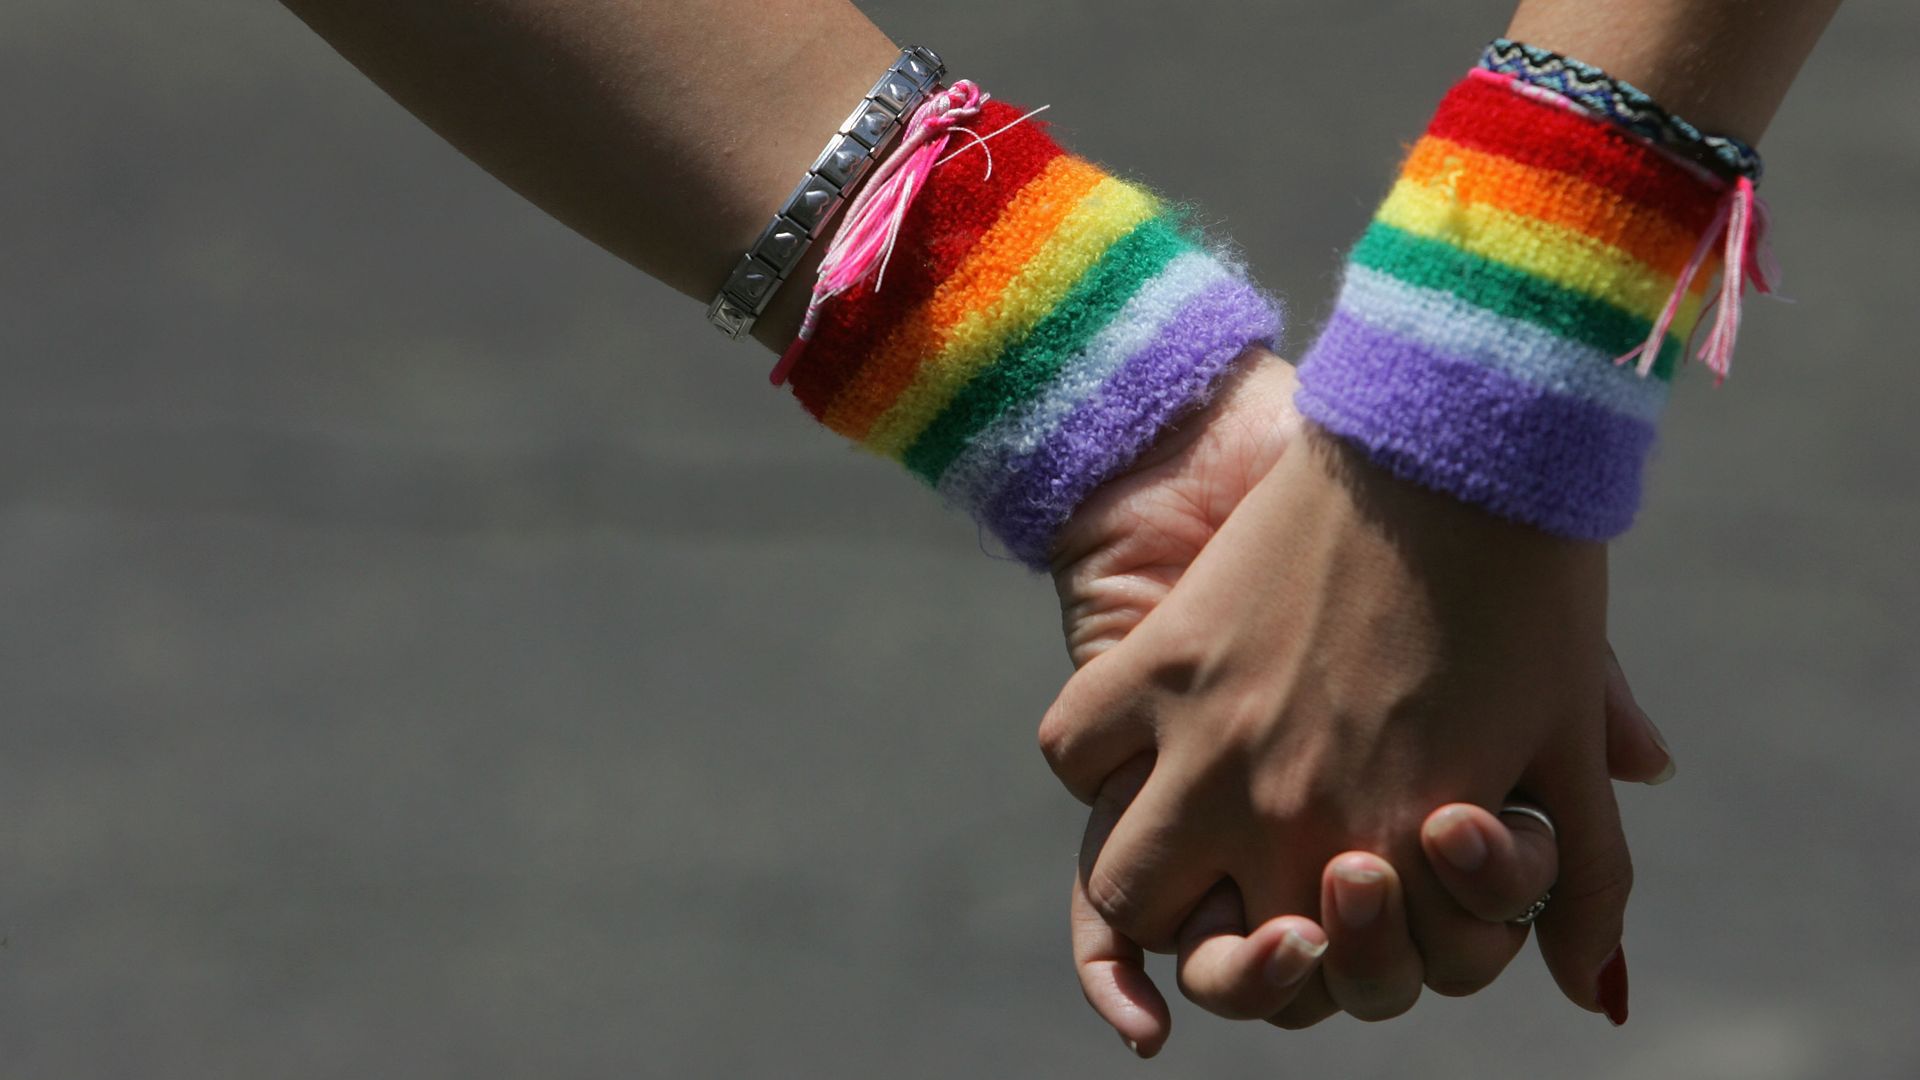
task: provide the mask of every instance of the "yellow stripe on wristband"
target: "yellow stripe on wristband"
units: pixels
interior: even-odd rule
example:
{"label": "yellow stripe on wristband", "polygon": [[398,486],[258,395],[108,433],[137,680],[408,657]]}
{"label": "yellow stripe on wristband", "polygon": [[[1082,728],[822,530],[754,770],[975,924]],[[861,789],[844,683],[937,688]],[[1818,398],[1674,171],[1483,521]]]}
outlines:
{"label": "yellow stripe on wristband", "polygon": [[941,352],[918,369],[915,379],[874,426],[864,441],[869,449],[887,456],[898,456],[968,382],[1051,311],[1107,249],[1157,212],[1157,201],[1144,190],[1109,176],[1094,186],[1071,212],[1034,248],[1028,261],[995,297],[970,309],[953,327]]}
{"label": "yellow stripe on wristband", "polygon": [[864,441],[876,422],[915,379],[918,368],[944,348],[954,328],[974,309],[993,302],[1018,274],[1037,247],[1107,174],[1083,159],[1064,154],[1054,159],[1013,197],[950,275],[876,347],[820,418],[829,428],[856,441]]}
{"label": "yellow stripe on wristband", "polygon": [[[1444,242],[1455,248],[1601,300],[1633,315],[1651,320],[1660,312],[1674,288],[1675,274],[1661,272],[1625,252],[1580,231],[1505,210],[1488,203],[1462,203],[1447,190],[1403,179],[1396,183],[1375,219],[1411,234]],[[1696,304],[1706,282],[1697,280],[1689,301]]]}

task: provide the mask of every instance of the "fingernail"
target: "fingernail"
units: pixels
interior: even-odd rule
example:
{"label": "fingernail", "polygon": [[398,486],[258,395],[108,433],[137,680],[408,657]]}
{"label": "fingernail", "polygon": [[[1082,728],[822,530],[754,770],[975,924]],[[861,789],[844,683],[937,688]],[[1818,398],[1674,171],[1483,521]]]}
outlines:
{"label": "fingernail", "polygon": [[1336,908],[1344,926],[1356,929],[1366,927],[1380,914],[1385,897],[1384,874],[1363,863],[1341,862],[1334,867],[1334,888]]}
{"label": "fingernail", "polygon": [[1478,828],[1473,824],[1466,809],[1452,806],[1429,820],[1426,827],[1427,835],[1447,863],[1461,872],[1475,872],[1484,864],[1488,856],[1488,847]]}
{"label": "fingernail", "polygon": [[1628,976],[1623,945],[1616,947],[1600,970],[1597,980],[1597,1000],[1612,1024],[1617,1027],[1624,1025],[1628,1017]]}
{"label": "fingernail", "polygon": [[1283,988],[1293,986],[1306,978],[1314,969],[1316,963],[1329,947],[1326,940],[1315,942],[1289,927],[1267,963],[1266,974],[1273,986]]}
{"label": "fingernail", "polygon": [[1642,711],[1641,716],[1650,735],[1666,756],[1667,763],[1657,775],[1645,783],[1650,786],[1662,785],[1672,779],[1677,774],[1677,764],[1664,736],[1656,724]]}
{"label": "fingernail", "polygon": [[1144,1058],[1145,1056],[1142,1052],[1138,1042],[1123,1035],[1121,1037],[1124,1044],[1128,1050],[1138,1057]]}

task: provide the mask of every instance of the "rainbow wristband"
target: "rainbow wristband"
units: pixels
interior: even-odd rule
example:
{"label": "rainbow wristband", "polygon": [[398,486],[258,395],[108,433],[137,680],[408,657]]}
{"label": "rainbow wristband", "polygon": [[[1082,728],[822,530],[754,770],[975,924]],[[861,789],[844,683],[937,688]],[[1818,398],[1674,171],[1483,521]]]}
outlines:
{"label": "rainbow wristband", "polygon": [[[1629,527],[1640,500],[1642,471],[1677,361],[1701,311],[1711,272],[1689,277],[1722,223],[1728,184],[1670,156],[1617,124],[1539,98],[1539,90],[1481,70],[1450,90],[1350,258],[1335,313],[1302,362],[1297,403],[1302,413],[1401,477],[1555,534],[1604,541]],[[1649,373],[1618,362],[1647,341],[1664,312],[1670,319]]]}
{"label": "rainbow wristband", "polygon": [[936,169],[906,214],[879,287],[864,283],[829,300],[789,381],[812,416],[873,452],[895,459],[971,514],[1029,567],[1046,568],[1058,528],[1086,496],[1133,461],[1168,423],[1205,400],[1221,374],[1253,343],[1273,343],[1280,328],[1276,307],[1231,259],[1211,250],[1152,194],[1068,153],[1015,107],[989,100],[974,126],[992,142],[963,148]]}

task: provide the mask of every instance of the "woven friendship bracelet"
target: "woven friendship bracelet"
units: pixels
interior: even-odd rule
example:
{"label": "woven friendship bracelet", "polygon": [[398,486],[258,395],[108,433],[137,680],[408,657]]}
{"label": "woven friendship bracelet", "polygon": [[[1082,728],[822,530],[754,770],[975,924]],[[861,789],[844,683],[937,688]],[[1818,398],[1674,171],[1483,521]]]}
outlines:
{"label": "woven friendship bracelet", "polygon": [[[1704,356],[1722,373],[1731,350],[1741,286],[1748,275],[1767,288],[1751,233],[1764,218],[1745,176],[1732,186],[1680,161],[1618,124],[1542,100],[1537,89],[1481,69],[1449,91],[1349,260],[1335,313],[1302,362],[1297,403],[1303,414],[1404,478],[1558,535],[1604,540],[1627,529],[1640,502],[1641,476],[1676,366],[1709,295],[1720,305]],[[1716,294],[1707,285],[1719,258],[1729,268]],[[1728,256],[1713,253],[1724,234]]]}
{"label": "woven friendship bracelet", "polygon": [[900,56],[876,82],[832,138],[762,234],[748,250],[708,307],[708,320],[734,340],[749,332],[776,292],[844,202],[847,192],[856,186],[899,135],[906,121],[945,74],[944,62],[932,50],[920,45],[902,49]]}
{"label": "woven friendship bracelet", "polygon": [[1057,529],[1091,491],[1131,463],[1168,423],[1204,401],[1223,372],[1251,343],[1272,343],[1280,329],[1276,307],[1229,257],[1212,250],[1153,194],[1065,151],[1022,111],[983,97],[968,127],[983,141],[963,143],[926,175],[925,185],[900,218],[883,279],[860,283],[822,302],[803,356],[790,368],[792,390],[811,415],[867,449],[895,460],[968,512],[1029,567],[1045,568]]}
{"label": "woven friendship bracelet", "polygon": [[1477,66],[1559,94],[1602,117],[1729,178],[1744,176],[1757,184],[1764,170],[1760,155],[1751,145],[1731,136],[1707,134],[1661,107],[1647,94],[1628,83],[1612,78],[1600,69],[1546,49],[1501,38],[1490,43],[1483,52]]}

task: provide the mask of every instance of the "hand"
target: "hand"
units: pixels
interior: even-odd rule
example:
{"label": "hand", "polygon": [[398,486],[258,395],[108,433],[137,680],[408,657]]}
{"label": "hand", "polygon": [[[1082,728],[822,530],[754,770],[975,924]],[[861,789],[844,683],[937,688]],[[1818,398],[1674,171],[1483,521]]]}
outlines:
{"label": "hand", "polygon": [[[1326,928],[1301,915],[1281,915],[1249,932],[1237,888],[1227,881],[1212,890],[1180,928],[1179,973],[1181,991],[1199,1006],[1228,1019],[1265,1019],[1284,1011],[1316,968],[1325,966],[1328,991],[1342,1009],[1373,1020],[1386,1017],[1367,1013],[1366,1000],[1381,997],[1411,1005],[1420,992],[1425,967],[1408,935],[1400,882],[1391,864],[1369,852],[1347,852],[1329,861],[1320,878]],[[1449,804],[1434,811],[1421,826],[1421,846],[1449,894],[1475,917],[1498,925],[1523,913],[1555,883],[1559,865],[1554,833],[1531,817],[1496,815],[1471,804]],[[1171,1034],[1171,1013],[1144,968],[1142,950],[1108,925],[1092,907],[1076,873],[1070,907],[1073,952],[1083,991],[1092,1007],[1139,1057],[1154,1057]],[[1096,849],[1149,773],[1152,761],[1143,755],[1110,778],[1097,797],[1088,827],[1088,849]],[[1353,869],[1374,880],[1362,888],[1381,896],[1378,913],[1361,924],[1342,917],[1334,895],[1336,878]],[[1649,732],[1615,663],[1609,683],[1608,710],[1610,729],[1624,732]],[[1650,740],[1621,741],[1629,764],[1617,770],[1652,782],[1671,773],[1672,765]],[[1526,931],[1515,929],[1511,948],[1496,950],[1489,967],[1504,965],[1525,940]],[[1436,985],[1436,991],[1455,996],[1478,991],[1477,985]]]}
{"label": "hand", "polygon": [[[1422,944],[1426,981],[1443,986],[1482,985],[1511,957],[1511,928],[1478,921],[1445,897],[1418,852],[1418,824],[1434,803],[1456,800],[1494,806],[1517,790],[1532,793],[1561,823],[1562,894],[1541,930],[1547,962],[1570,998],[1597,1009],[1597,975],[1616,944],[1630,871],[1605,768],[1605,549],[1538,534],[1389,478],[1327,439],[1283,458],[1253,489],[1178,583],[1126,638],[1080,668],[1043,724],[1043,746],[1068,788],[1090,799],[1111,773],[1143,752],[1156,755],[1144,785],[1082,870],[1088,901],[1113,928],[1148,948],[1172,948],[1185,915],[1224,877],[1237,884],[1254,919],[1318,908],[1318,880],[1299,871],[1352,848],[1381,852],[1404,874],[1411,934]],[[1283,1023],[1311,1023],[1337,1007],[1318,975],[1277,1018]],[[1367,1015],[1394,1015],[1408,1003],[1379,997],[1364,1003]]]}
{"label": "hand", "polygon": [[[1206,410],[1171,431],[1131,473],[1107,485],[1079,511],[1063,535],[1056,574],[1070,650],[1077,665],[1083,665],[1121,640],[1160,602],[1245,494],[1269,471],[1299,430],[1291,404],[1292,370],[1265,353],[1246,366]],[[1166,1037],[1165,1006],[1140,967],[1138,949],[1099,920],[1082,901],[1075,908],[1076,959],[1089,1000],[1104,1018],[1150,1053]],[[1651,724],[1635,706],[1616,665],[1609,663],[1609,758],[1614,774],[1621,779],[1654,780],[1671,771],[1671,761]],[[1523,887],[1515,912],[1537,895],[1524,874],[1501,875],[1497,859],[1489,863],[1484,874],[1510,888]],[[1249,937],[1255,947],[1281,936],[1287,926],[1276,922]],[[1201,1000],[1202,1004],[1226,1015],[1237,1014],[1226,1002]],[[1531,872],[1536,881],[1552,881],[1551,866]],[[1299,919],[1300,929],[1319,934],[1311,920]],[[1471,885],[1446,878],[1456,891]],[[1190,997],[1198,984],[1187,982]]]}

